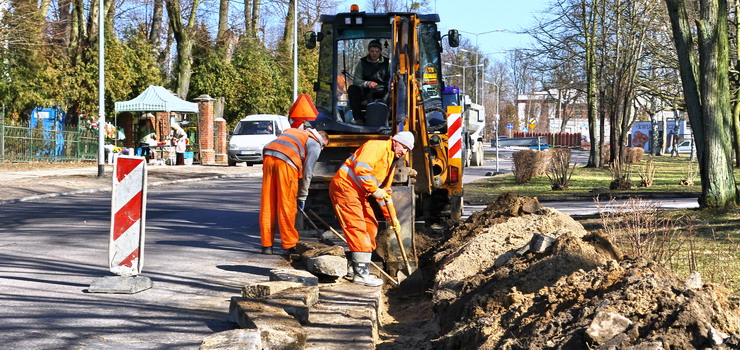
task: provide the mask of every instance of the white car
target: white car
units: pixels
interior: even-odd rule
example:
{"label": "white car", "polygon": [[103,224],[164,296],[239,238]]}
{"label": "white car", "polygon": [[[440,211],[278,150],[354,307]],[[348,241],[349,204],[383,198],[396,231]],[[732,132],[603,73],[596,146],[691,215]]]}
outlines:
{"label": "white car", "polygon": [[[693,144],[693,140],[685,140],[681,142],[676,146],[678,153],[691,153],[692,151]],[[672,153],[672,147],[668,147],[668,153]]]}
{"label": "white car", "polygon": [[240,120],[231,134],[228,150],[228,166],[235,166],[237,162],[245,162],[249,166],[263,161],[263,156],[262,152],[265,145],[281,135],[284,130],[290,127],[290,123],[287,117],[279,115],[262,114],[248,116]]}

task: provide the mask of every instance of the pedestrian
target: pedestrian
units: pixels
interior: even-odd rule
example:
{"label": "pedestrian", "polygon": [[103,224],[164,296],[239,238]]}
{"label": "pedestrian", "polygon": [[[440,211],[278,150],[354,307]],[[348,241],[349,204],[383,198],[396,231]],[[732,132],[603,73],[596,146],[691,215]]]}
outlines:
{"label": "pedestrian", "polygon": [[141,156],[150,159],[151,158],[150,151],[150,146],[152,145],[152,141],[154,141],[154,145],[156,145],[156,133],[152,121],[154,117],[151,113],[147,113],[139,122],[138,134],[139,140],[139,146],[142,151]]}
{"label": "pedestrian", "polygon": [[[388,140],[372,140],[365,143],[350,156],[339,169],[332,180],[329,189],[330,197],[335,209],[336,214],[343,229],[349,245],[352,270],[350,274],[354,283],[370,286],[382,286],[382,280],[369,274],[369,268],[372,252],[376,247],[376,237],[378,229],[378,223],[370,203],[370,195],[376,200],[382,200],[388,198],[395,168],[394,163],[413,148],[415,140],[413,133],[406,131],[398,133]],[[397,220],[392,223],[394,229],[400,229],[400,224]],[[382,206],[381,210],[387,215],[386,207]]]}
{"label": "pedestrian", "polygon": [[262,253],[269,255],[273,253],[274,227],[276,219],[280,234],[281,243],[286,255],[294,252],[299,236],[295,226],[295,220],[298,206],[303,210],[308,193],[308,189],[313,175],[313,169],[321,151],[329,142],[328,133],[310,128],[304,129],[291,128],[285,130],[281,135],[265,146],[263,153],[263,178],[260,213],[259,217]]}
{"label": "pedestrian", "polygon": [[184,160],[184,152],[186,151],[187,143],[187,134],[178,123],[174,123],[171,125],[172,133],[172,142],[175,146],[176,158],[176,165],[185,165]]}

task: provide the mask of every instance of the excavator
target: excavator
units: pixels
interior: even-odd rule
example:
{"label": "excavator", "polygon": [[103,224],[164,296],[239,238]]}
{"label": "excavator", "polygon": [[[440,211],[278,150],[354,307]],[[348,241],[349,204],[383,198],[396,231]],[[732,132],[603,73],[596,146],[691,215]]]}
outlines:
{"label": "excavator", "polygon": [[[462,214],[463,204],[462,123],[460,106],[446,106],[442,97],[444,89],[441,59],[443,37],[436,27],[440,17],[436,14],[400,13],[362,13],[357,5],[352,5],[349,12],[320,16],[321,30],[306,32],[306,47],[314,50],[318,44],[318,77],[314,84],[316,95],[315,102],[319,115],[311,124],[315,129],[327,131],[331,142],[322,152],[316,165],[306,207],[324,218],[334,217],[328,191],[330,181],[343,162],[360,146],[369,140],[382,140],[402,131],[411,131],[416,137],[415,147],[398,163],[392,181],[392,197],[401,226],[400,238],[381,229],[377,238],[377,253],[383,258],[386,270],[392,274],[409,268],[416,269],[418,260],[415,253],[414,237],[417,224],[432,223],[447,219],[458,220]],[[357,63],[367,52],[368,43],[375,40],[381,43],[383,56],[389,60],[390,77],[386,84],[381,84],[364,106],[352,106],[348,93],[353,82]],[[450,48],[459,46],[459,33],[453,29],[446,34]],[[408,256],[404,260],[399,240]]]}

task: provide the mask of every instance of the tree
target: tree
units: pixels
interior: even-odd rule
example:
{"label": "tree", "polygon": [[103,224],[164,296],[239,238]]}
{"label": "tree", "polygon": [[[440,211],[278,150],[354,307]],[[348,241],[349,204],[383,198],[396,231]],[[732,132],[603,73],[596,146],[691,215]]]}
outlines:
{"label": "tree", "polygon": [[721,208],[734,207],[739,199],[733,173],[732,160],[732,151],[730,136],[727,132],[732,126],[729,97],[729,88],[728,9],[726,0],[699,0],[699,16],[696,22],[697,39],[696,44],[692,34],[686,0],[665,0],[671,22],[674,41],[678,55],[685,103],[694,134],[701,178],[702,192],[699,202],[702,208]]}
{"label": "tree", "polygon": [[177,43],[177,56],[175,64],[177,95],[183,99],[187,97],[192,73],[192,52],[193,42],[191,38],[191,32],[195,25],[196,15],[200,0],[194,0],[191,9],[187,24],[183,24],[182,19],[182,12],[180,0],[165,0],[169,17],[170,25]]}

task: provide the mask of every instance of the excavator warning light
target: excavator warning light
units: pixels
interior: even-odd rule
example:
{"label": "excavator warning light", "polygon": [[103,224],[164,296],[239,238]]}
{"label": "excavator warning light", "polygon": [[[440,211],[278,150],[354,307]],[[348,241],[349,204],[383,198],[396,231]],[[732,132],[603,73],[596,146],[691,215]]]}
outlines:
{"label": "excavator warning light", "polygon": [[359,12],[359,5],[355,4],[352,4],[350,7],[350,12]]}
{"label": "excavator warning light", "polygon": [[459,180],[459,168],[454,166],[451,166],[450,169],[450,181],[454,183],[458,182]]}

